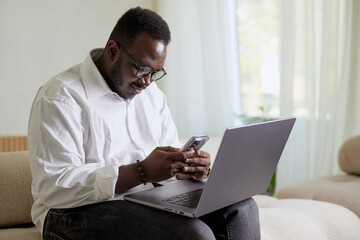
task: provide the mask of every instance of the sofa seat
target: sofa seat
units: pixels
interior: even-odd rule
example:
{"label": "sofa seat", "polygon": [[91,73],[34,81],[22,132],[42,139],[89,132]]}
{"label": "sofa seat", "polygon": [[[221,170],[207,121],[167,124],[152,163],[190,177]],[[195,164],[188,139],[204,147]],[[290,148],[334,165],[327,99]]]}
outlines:
{"label": "sofa seat", "polygon": [[[284,239],[291,240],[301,240],[305,239],[310,240],[335,240],[339,239],[356,240],[360,239],[360,219],[351,211],[341,206],[334,204],[325,202],[301,199],[280,199],[263,195],[253,196],[259,207],[261,230],[261,240],[280,240]],[[26,225],[16,226],[4,229],[0,229],[0,239],[5,240],[41,240],[40,233],[36,227],[31,223]]]}
{"label": "sofa seat", "polygon": [[326,202],[302,199],[280,199],[263,195],[257,195],[254,198],[257,203],[259,208],[261,231],[261,240],[274,239],[301,240],[305,239],[310,240],[336,240],[340,239],[355,240],[360,239],[360,219],[353,212],[342,206]]}
{"label": "sofa seat", "polygon": [[[291,240],[304,239],[328,240],[337,239],[360,239],[360,220],[354,213],[344,207],[329,203],[311,200],[293,199],[280,200],[276,198],[262,195],[258,195],[254,197],[259,207],[260,219],[262,239],[287,239]],[[32,240],[41,239],[40,233],[36,227],[31,223],[30,213],[33,200],[31,193],[31,176],[28,156],[28,152],[0,153],[0,240],[12,240],[23,239]],[[217,155],[214,147],[213,154],[213,156]]]}
{"label": "sofa seat", "polygon": [[338,162],[340,169],[345,173],[340,175],[332,175],[315,178],[291,183],[278,190],[275,195],[278,198],[299,198],[324,201],[337,204],[348,208],[360,217],[360,147],[360,135],[356,135],[346,140],[339,149],[338,156]]}
{"label": "sofa seat", "polygon": [[315,179],[301,181],[290,184],[282,188],[274,195],[278,198],[298,198],[325,201],[341,205],[351,210],[360,218],[360,191],[358,191],[360,184],[360,177],[356,175],[346,174],[341,175],[336,175],[323,177]]}
{"label": "sofa seat", "polygon": [[0,230],[0,239],[3,240],[41,240],[41,236],[40,232],[34,224],[30,223],[31,224],[28,224],[1,229]]}

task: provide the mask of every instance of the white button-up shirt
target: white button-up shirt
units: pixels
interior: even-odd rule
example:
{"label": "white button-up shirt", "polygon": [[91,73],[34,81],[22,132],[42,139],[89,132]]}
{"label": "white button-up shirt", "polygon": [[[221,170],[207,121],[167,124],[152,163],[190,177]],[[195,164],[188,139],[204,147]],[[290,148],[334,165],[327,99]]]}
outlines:
{"label": "white button-up shirt", "polygon": [[[131,100],[124,100],[115,93],[111,91],[92,60],[100,55],[102,49],[96,49],[89,54],[82,64],[73,67],[61,73],[50,80],[40,88],[34,101],[31,112],[28,129],[30,149],[29,148],[31,170],[33,178],[32,191],[34,202],[32,209],[32,220],[42,232],[45,218],[49,208],[69,208],[114,199],[119,166],[135,162],[137,159],[142,160],[158,146],[179,146],[178,134],[167,105],[165,96],[158,88],[154,82]],[[140,185],[130,191],[139,190],[150,186]]]}

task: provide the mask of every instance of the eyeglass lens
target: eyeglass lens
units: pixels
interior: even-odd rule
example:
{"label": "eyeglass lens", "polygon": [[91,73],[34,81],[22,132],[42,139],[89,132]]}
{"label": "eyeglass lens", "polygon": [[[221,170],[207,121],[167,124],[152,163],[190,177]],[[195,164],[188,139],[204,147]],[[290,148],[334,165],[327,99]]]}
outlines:
{"label": "eyeglass lens", "polygon": [[135,65],[137,69],[136,75],[138,78],[142,78],[148,75],[149,74],[151,74],[151,78],[150,76],[151,81],[155,81],[160,79],[161,78],[165,75],[166,75],[166,71],[164,69],[160,69],[158,70],[150,68],[152,67],[143,66],[145,67],[140,67],[139,65],[125,48],[120,44],[116,41],[117,45],[121,47],[123,49],[130,59]]}
{"label": "eyeglass lens", "polygon": [[155,81],[163,77],[166,73],[162,70],[156,71],[149,67],[140,67],[137,72],[137,74],[136,74],[138,78],[142,78],[148,75],[149,74],[151,74],[151,80],[154,81]]}

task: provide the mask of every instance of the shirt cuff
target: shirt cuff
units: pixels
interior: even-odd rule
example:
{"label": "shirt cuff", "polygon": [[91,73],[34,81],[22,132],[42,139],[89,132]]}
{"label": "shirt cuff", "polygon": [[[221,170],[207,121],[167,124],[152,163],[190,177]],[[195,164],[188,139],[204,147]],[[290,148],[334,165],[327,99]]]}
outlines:
{"label": "shirt cuff", "polygon": [[103,167],[97,170],[96,174],[95,185],[95,200],[98,201],[107,200],[113,197],[115,192],[115,188],[118,176],[118,166],[114,165],[110,165],[110,166]]}

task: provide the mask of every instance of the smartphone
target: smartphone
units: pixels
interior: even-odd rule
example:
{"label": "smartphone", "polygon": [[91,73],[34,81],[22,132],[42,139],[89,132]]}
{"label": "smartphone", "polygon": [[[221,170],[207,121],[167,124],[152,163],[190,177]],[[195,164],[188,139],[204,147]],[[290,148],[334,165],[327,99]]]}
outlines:
{"label": "smartphone", "polygon": [[182,152],[187,151],[191,149],[196,150],[194,151],[198,150],[208,141],[209,137],[206,135],[202,135],[200,136],[192,136],[187,142],[181,149]]}

